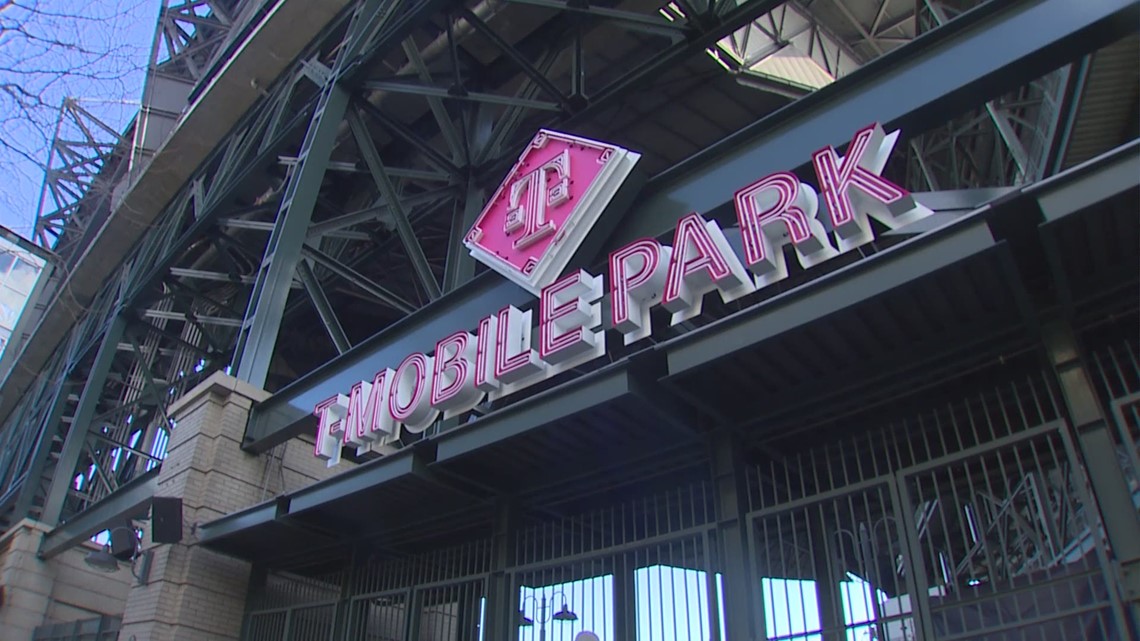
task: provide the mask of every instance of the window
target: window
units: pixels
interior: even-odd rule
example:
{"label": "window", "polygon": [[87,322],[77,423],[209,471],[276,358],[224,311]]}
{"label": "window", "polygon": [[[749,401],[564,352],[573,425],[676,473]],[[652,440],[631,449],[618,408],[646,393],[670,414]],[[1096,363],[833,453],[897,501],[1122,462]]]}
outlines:
{"label": "window", "polygon": [[31,291],[39,272],[39,268],[23,260],[17,259],[14,264],[7,283],[15,289],[25,294]]}
{"label": "window", "polygon": [[[159,460],[165,459],[166,451],[169,441],[169,435],[168,431],[162,428],[156,428],[154,437],[149,454]],[[150,470],[159,464],[156,460],[149,460],[146,465],[146,470]]]}

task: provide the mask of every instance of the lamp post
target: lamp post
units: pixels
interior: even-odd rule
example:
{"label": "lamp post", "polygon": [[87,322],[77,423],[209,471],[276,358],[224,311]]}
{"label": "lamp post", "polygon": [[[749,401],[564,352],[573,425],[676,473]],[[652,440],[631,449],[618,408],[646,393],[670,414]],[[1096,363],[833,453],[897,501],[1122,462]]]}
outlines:
{"label": "lamp post", "polygon": [[[569,609],[564,593],[559,590],[550,595],[550,607],[547,606],[547,597],[544,593],[538,598],[531,596],[525,597],[522,601],[519,613],[519,627],[532,627],[537,620],[539,624],[539,641],[545,641],[545,631],[547,622],[553,621],[566,622],[576,621],[579,617]],[[533,618],[525,616],[528,602],[535,606]],[[554,611],[554,598],[561,595],[561,607],[558,611]]]}
{"label": "lamp post", "polygon": [[892,516],[888,515],[878,518],[869,528],[865,522],[858,523],[858,532],[843,528],[837,528],[835,532],[836,540],[842,550],[842,542],[845,537],[849,540],[853,548],[861,577],[868,587],[870,595],[869,607],[871,620],[871,639],[886,639],[885,623],[881,620],[882,614],[878,596],[878,585],[882,583],[878,566],[878,537],[876,533],[881,526],[885,535],[889,554],[891,545],[890,527],[896,525],[896,519]]}

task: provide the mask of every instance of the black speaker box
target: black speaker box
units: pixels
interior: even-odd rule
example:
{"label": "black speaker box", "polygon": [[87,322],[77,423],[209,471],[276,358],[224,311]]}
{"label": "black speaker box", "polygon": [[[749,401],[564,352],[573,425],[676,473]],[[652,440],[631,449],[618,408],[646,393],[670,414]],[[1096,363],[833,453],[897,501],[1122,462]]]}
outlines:
{"label": "black speaker box", "polygon": [[161,497],[154,497],[151,507],[151,538],[153,543],[177,543],[181,541],[183,528],[182,517],[182,502],[181,498]]}
{"label": "black speaker box", "polygon": [[121,561],[128,561],[134,556],[137,540],[135,530],[128,521],[124,526],[111,529],[109,542],[111,555]]}

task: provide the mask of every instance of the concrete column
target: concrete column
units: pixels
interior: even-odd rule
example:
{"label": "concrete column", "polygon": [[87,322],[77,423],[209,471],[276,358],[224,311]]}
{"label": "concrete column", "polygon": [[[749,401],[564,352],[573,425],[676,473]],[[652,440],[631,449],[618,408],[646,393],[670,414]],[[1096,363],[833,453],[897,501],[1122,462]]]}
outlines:
{"label": "concrete column", "polygon": [[173,403],[167,412],[176,422],[158,480],[157,496],[178,497],[183,500],[183,538],[181,544],[149,545],[154,554],[148,585],[133,587],[126,602],[120,641],[168,641],[181,640],[208,641],[237,640],[240,634],[250,569],[247,563],[198,547],[195,526],[272,498],[280,492],[295,489],[329,474],[303,443],[293,440],[262,456],[246,454],[240,447],[252,405],[267,398],[270,394],[218,372]]}
{"label": "concrete column", "polygon": [[26,519],[16,524],[0,536],[0,584],[3,590],[3,602],[0,606],[0,639],[31,639],[34,629],[40,625],[85,620],[105,615],[117,615],[123,610],[132,576],[128,573],[105,574],[89,567],[83,562],[86,554],[99,547],[94,544],[86,544],[69,550],[47,561],[38,558],[37,553],[42,537],[50,528],[33,520]]}

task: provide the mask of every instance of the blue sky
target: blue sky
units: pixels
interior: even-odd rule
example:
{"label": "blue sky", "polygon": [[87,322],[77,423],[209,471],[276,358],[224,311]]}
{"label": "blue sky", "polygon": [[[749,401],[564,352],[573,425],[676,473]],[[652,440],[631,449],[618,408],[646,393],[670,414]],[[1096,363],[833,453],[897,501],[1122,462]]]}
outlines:
{"label": "blue sky", "polygon": [[6,179],[0,187],[0,224],[26,237],[30,235],[36,213],[43,176],[42,165],[46,160],[60,103],[67,96],[85,99],[83,106],[120,132],[136,113],[161,0],[0,0],[0,170]]}

